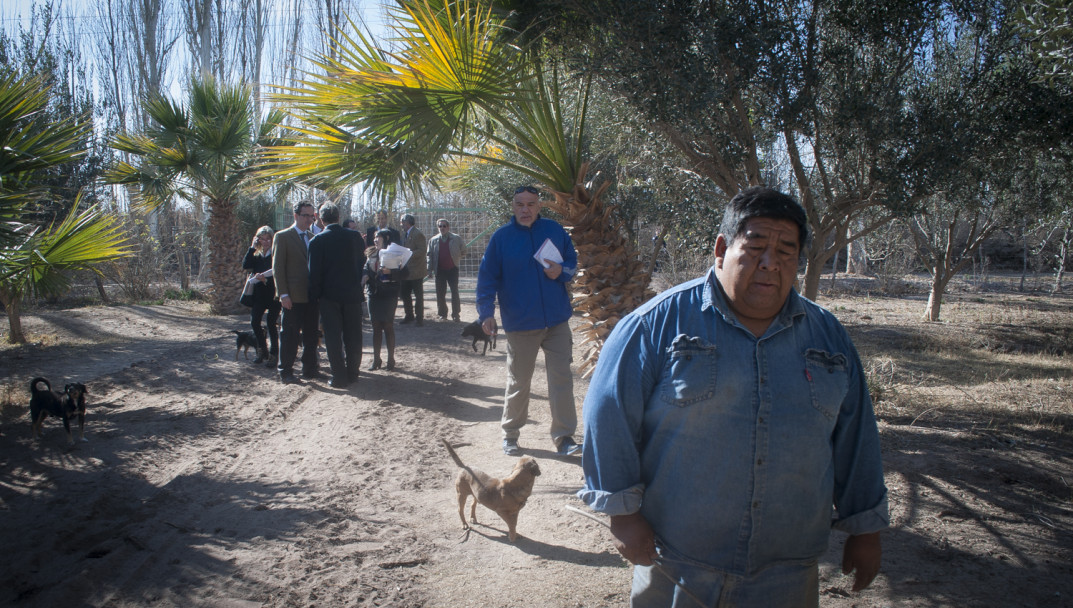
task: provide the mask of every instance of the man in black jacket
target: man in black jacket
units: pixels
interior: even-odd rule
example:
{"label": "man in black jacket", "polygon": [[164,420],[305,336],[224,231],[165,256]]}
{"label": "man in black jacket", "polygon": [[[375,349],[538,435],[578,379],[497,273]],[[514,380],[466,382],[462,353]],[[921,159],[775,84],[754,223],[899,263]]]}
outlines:
{"label": "man in black jacket", "polygon": [[339,209],[335,204],[327,203],[321,206],[319,214],[327,227],[310,242],[309,255],[310,297],[319,301],[325,346],[331,372],[330,387],[344,388],[357,380],[362,356],[362,304],[364,297],[361,288],[361,278],[365,262],[364,243],[360,234],[343,228],[339,223]]}

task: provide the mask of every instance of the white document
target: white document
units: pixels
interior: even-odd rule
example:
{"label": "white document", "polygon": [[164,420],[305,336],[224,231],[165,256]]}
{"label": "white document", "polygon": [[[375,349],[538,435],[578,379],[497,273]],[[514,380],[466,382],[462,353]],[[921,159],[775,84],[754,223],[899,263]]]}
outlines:
{"label": "white document", "polygon": [[545,268],[551,266],[543,260],[547,259],[562,265],[563,259],[562,254],[554,244],[550,240],[550,238],[546,238],[544,242],[534,255],[534,258]]}
{"label": "white document", "polygon": [[380,250],[379,255],[380,266],[386,268],[393,270],[397,270],[403,268],[412,256],[412,252],[407,248],[396,243],[392,243],[385,249]]}

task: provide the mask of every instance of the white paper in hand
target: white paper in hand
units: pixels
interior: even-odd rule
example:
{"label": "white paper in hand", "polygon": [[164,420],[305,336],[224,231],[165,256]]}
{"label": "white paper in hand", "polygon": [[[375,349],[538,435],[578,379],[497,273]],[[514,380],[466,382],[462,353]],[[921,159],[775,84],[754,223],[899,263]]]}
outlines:
{"label": "white paper in hand", "polygon": [[555,245],[551,241],[549,237],[544,242],[534,255],[534,258],[546,269],[550,265],[543,260],[550,260],[559,264],[563,263],[563,258],[561,253]]}
{"label": "white paper in hand", "polygon": [[401,269],[409,260],[412,255],[412,251],[405,247],[392,242],[386,249],[380,250],[379,255],[381,267],[396,270]]}

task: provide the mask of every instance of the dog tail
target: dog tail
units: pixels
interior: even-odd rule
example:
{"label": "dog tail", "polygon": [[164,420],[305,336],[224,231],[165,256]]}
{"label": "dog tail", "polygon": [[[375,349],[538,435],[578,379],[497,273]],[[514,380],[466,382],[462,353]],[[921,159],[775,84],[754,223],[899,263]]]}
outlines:
{"label": "dog tail", "polygon": [[462,461],[450,444],[446,439],[441,438],[441,441],[444,445],[457,466],[464,469],[469,469]]}
{"label": "dog tail", "polygon": [[41,390],[37,388],[37,383],[43,382],[46,387],[45,391],[51,391],[51,386],[49,382],[46,378],[42,377],[36,377],[30,381],[30,391],[32,394]]}

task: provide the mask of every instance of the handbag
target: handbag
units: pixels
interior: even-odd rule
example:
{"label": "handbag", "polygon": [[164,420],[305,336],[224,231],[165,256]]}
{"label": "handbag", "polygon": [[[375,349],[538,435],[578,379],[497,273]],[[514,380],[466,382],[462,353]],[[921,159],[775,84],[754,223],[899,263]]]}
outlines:
{"label": "handbag", "polygon": [[254,298],[255,286],[251,284],[253,280],[251,275],[244,284],[242,293],[239,299],[239,303],[244,306],[253,307],[255,302]]}

